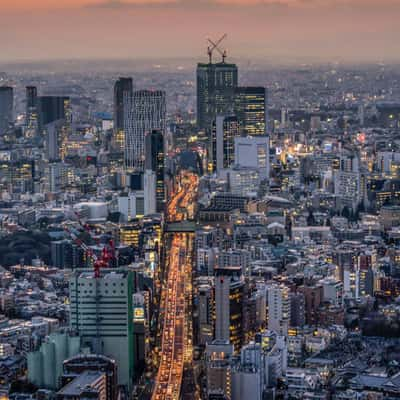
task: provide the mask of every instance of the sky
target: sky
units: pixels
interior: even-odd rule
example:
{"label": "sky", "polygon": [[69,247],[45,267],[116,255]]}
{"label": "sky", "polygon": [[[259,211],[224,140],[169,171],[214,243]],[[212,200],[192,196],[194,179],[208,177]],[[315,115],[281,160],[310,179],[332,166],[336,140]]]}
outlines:
{"label": "sky", "polygon": [[206,41],[208,37],[216,39],[225,32],[228,36],[225,45],[232,58],[254,59],[274,63],[305,60],[363,62],[400,61],[400,0],[0,0],[0,62],[5,61],[61,59],[140,59],[187,58],[206,59]]}

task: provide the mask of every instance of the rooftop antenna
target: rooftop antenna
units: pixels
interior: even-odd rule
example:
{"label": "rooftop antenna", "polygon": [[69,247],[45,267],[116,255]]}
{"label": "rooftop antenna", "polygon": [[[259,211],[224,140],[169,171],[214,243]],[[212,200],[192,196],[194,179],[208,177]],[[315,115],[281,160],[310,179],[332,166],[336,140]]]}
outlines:
{"label": "rooftop antenna", "polygon": [[209,45],[207,49],[207,51],[209,58],[209,63],[212,63],[212,57],[214,50],[218,51],[222,57],[222,62],[224,63],[227,56],[227,52],[226,49],[222,50],[219,46],[222,42],[227,36],[227,34],[224,34],[223,36],[219,38],[219,40],[215,42],[212,40],[208,38]]}

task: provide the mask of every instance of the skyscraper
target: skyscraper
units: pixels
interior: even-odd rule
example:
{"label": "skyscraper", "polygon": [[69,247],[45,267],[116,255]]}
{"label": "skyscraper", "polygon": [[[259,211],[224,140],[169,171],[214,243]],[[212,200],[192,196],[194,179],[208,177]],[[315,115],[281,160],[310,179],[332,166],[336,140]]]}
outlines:
{"label": "skyscraper", "polygon": [[236,352],[240,350],[243,339],[243,328],[242,324],[243,318],[242,312],[243,308],[244,286],[244,282],[240,267],[225,267],[215,269],[215,313],[216,317],[215,324],[215,339],[219,341],[226,341],[233,344]]}
{"label": "skyscraper", "polygon": [[241,136],[251,136],[266,135],[267,117],[267,110],[266,105],[267,101],[266,94],[266,89],[263,87],[238,87],[235,91],[235,114],[238,118],[240,125]]}
{"label": "skyscraper", "polygon": [[229,168],[234,161],[234,140],[240,135],[239,128],[239,123],[236,116],[224,116],[218,115],[212,130],[212,140],[211,142],[212,148],[211,152],[212,156],[212,168],[214,172],[218,172],[224,169]]}
{"label": "skyscraper", "polygon": [[34,86],[27,86],[26,89],[26,127],[28,131],[29,131],[31,135],[35,135],[37,133],[38,129],[39,122],[38,117],[38,105],[37,88]]}
{"label": "skyscraper", "polygon": [[46,125],[46,151],[47,159],[51,162],[53,162],[61,159],[61,147],[60,138],[63,127],[63,120],[56,120]]}
{"label": "skyscraper", "polygon": [[233,112],[234,106],[234,99],[235,89],[238,84],[238,67],[234,64],[229,64],[224,62],[216,63],[210,63],[205,64],[200,62],[197,67],[197,123],[199,128],[203,129],[207,132],[211,131],[213,122],[218,114],[229,114]]}
{"label": "skyscraper", "polygon": [[130,271],[122,269],[101,270],[101,277],[95,278],[93,270],[83,270],[75,271],[69,282],[70,302],[70,327],[80,336],[82,346],[89,346],[95,353],[109,356],[117,362],[118,368],[118,380],[120,384],[130,387],[134,373],[134,359],[133,348],[134,344],[133,323],[132,279]]}
{"label": "skyscraper", "polygon": [[13,114],[13,110],[14,106],[13,101],[13,87],[4,86],[0,88],[0,136],[4,135],[10,126],[14,119]]}
{"label": "skyscraper", "polygon": [[124,120],[125,116],[124,97],[132,97],[133,89],[133,83],[132,78],[127,78],[121,77],[115,82],[114,89],[114,141],[117,147],[121,150],[124,148],[124,141],[125,137],[124,132]]}
{"label": "skyscraper", "polygon": [[156,176],[156,206],[157,212],[161,212],[164,210],[165,198],[165,168],[164,145],[164,140],[163,133],[159,130],[153,130],[145,136],[145,169],[150,170],[154,172]]}
{"label": "skyscraper", "polygon": [[125,113],[124,132],[125,130],[125,165],[128,170],[132,170],[143,171],[145,166],[145,134],[155,130],[159,130],[164,134],[166,126],[166,108],[165,91],[160,91],[141,90],[133,93],[131,97],[126,96],[124,101]]}
{"label": "skyscraper", "polygon": [[50,123],[61,119],[65,120],[66,124],[70,124],[71,115],[70,104],[70,98],[66,96],[38,96],[39,122],[39,127],[42,131],[46,125]]}

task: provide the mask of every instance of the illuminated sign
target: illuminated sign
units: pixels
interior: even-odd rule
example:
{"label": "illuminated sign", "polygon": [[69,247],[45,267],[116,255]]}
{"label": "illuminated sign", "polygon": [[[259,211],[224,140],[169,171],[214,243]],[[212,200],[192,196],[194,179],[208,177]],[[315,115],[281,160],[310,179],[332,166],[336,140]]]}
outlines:
{"label": "illuminated sign", "polygon": [[142,307],[135,307],[133,311],[134,311],[134,316],[133,318],[134,322],[144,322],[144,308]]}

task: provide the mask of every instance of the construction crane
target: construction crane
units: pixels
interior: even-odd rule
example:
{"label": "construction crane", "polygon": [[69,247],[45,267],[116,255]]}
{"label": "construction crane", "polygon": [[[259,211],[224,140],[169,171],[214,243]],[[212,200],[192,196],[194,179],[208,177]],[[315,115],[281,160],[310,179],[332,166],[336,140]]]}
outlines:
{"label": "construction crane", "polygon": [[[63,225],[64,229],[67,232],[74,242],[77,245],[83,250],[86,256],[92,260],[95,274],[95,278],[100,278],[100,269],[110,267],[112,266],[112,262],[116,259],[116,255],[115,244],[113,240],[111,240],[102,248],[100,257],[97,256],[90,247],[85,244],[76,234],[69,229],[67,225]],[[79,224],[84,227],[85,231],[90,232],[90,228],[79,221]]]}
{"label": "construction crane", "polygon": [[209,63],[211,64],[212,63],[212,59],[213,53],[216,49],[222,57],[222,62],[225,63],[225,60],[227,56],[227,52],[226,49],[223,50],[219,47],[222,42],[226,39],[227,35],[228,34],[225,34],[222,36],[215,42],[209,38],[207,39],[209,43],[209,45],[207,48],[207,52],[209,59]]}

